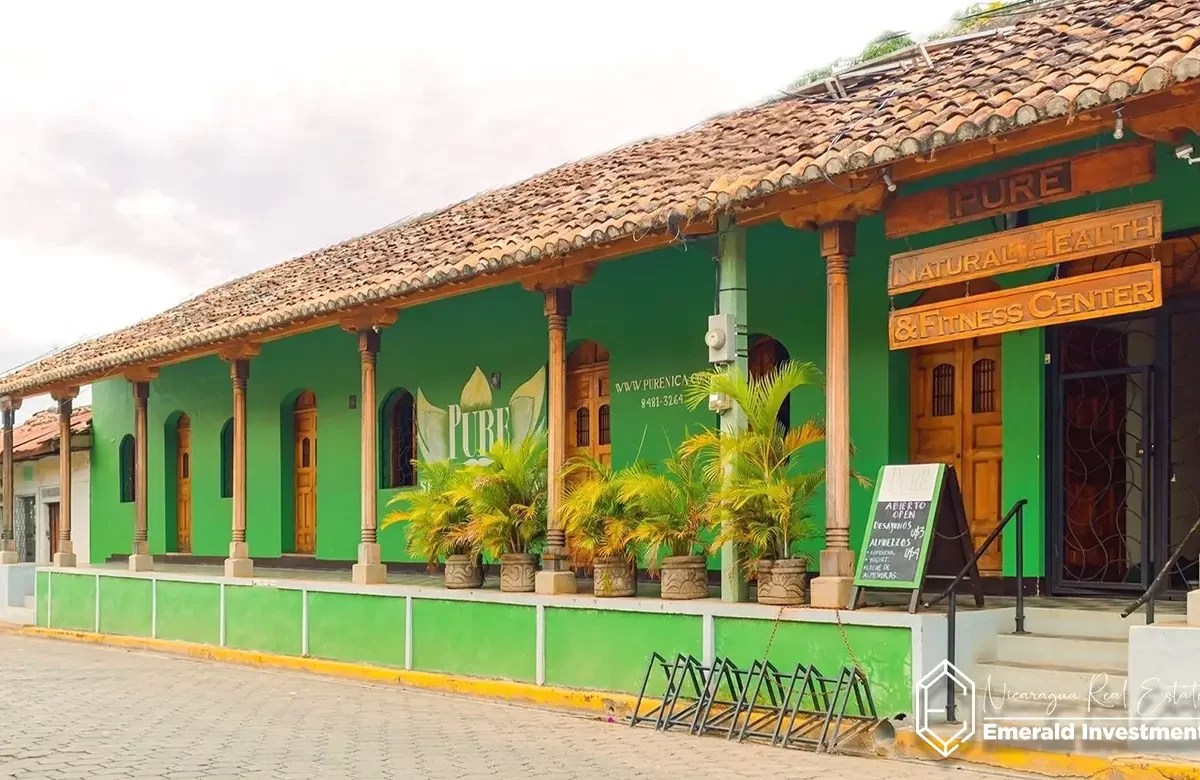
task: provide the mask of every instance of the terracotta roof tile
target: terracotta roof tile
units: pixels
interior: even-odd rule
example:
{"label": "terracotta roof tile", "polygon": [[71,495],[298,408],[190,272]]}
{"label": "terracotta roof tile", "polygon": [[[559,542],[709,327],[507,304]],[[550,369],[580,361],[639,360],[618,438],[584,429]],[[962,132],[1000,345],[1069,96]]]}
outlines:
{"label": "terracotta roof tile", "polygon": [[433,213],[313,252],[220,286],[132,327],[63,350],[0,379],[0,394],[21,394],[190,349],[206,347],[374,301],[388,299],[622,237],[667,231],[668,217],[702,218],[780,190],[981,136],[998,133],[1165,88],[1199,76],[1200,0],[1077,0],[1020,16],[1008,33],[931,48],[932,68],[923,65],[865,77],[848,87],[845,101],[823,93],[789,97],[718,117],[675,135],[641,142],[559,168]]}
{"label": "terracotta roof tile", "polygon": [[[53,445],[59,434],[59,416],[57,410],[45,410],[33,414],[21,425],[13,428],[14,451],[16,460],[24,460],[52,453],[58,450]],[[86,433],[90,428],[92,413],[90,407],[83,406],[72,410],[71,423],[72,435]],[[0,455],[4,454],[4,442],[0,436]]]}

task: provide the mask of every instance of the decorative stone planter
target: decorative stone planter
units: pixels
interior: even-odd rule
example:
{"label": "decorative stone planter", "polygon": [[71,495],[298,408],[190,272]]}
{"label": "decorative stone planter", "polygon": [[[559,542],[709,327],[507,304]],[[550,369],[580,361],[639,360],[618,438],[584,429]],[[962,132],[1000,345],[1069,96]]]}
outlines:
{"label": "decorative stone planter", "polygon": [[757,599],[759,603],[784,606],[800,605],[805,602],[806,563],[804,559],[760,560],[757,564],[758,595]]}
{"label": "decorative stone planter", "polygon": [[707,562],[704,555],[693,555],[691,556],[673,556],[664,558],[661,564],[661,598],[666,599],[679,600],[704,598],[708,597]]}
{"label": "decorative stone planter", "polygon": [[535,588],[535,576],[537,565],[537,557],[530,554],[515,553],[502,555],[500,559],[500,591],[505,592],[533,592]]}
{"label": "decorative stone planter", "polygon": [[449,555],[446,560],[444,571],[444,584],[447,589],[464,589],[481,588],[483,581],[483,570],[475,555]]}
{"label": "decorative stone planter", "polygon": [[619,557],[600,557],[595,560],[593,576],[593,592],[596,597],[630,597],[636,595],[636,583],[635,570],[626,559]]}

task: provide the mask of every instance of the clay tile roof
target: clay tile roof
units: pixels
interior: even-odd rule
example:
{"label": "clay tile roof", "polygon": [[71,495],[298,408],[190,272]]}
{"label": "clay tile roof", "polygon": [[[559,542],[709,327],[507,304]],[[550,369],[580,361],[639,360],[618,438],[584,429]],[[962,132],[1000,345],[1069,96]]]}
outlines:
{"label": "clay tile roof", "polygon": [[559,168],[428,214],[305,255],[222,285],[136,325],[62,350],[0,378],[0,394],[26,394],[129,365],[257,334],[376,301],[391,299],[625,237],[667,233],[669,219],[705,218],[783,189],[1056,118],[1160,90],[1200,75],[1200,0],[1083,0],[1049,4],[1015,17],[1014,26],[993,36],[930,47],[932,63],[870,75],[848,87],[845,100],[824,92],[800,94],[720,116],[678,134],[637,143]]}
{"label": "clay tile roof", "polygon": [[[26,460],[57,452],[56,440],[59,434],[59,416],[57,410],[47,410],[35,413],[21,425],[13,429],[13,435],[15,460]],[[92,415],[90,407],[73,408],[71,419],[71,434],[83,434],[90,430]],[[0,454],[4,453],[3,440],[0,436]]]}

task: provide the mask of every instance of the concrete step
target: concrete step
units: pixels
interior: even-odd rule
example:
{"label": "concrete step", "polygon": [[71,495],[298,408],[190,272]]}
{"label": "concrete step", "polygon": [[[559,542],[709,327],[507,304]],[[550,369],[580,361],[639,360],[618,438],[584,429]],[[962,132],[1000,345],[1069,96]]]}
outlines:
{"label": "concrete step", "polygon": [[1144,624],[1144,617],[1133,616],[1122,620],[1118,611],[1113,611],[1049,608],[1035,608],[1026,608],[1026,630],[1032,633],[1061,636],[1128,639],[1130,626]]}
{"label": "concrete step", "polygon": [[1126,638],[1104,637],[1086,637],[1049,634],[1029,634],[1025,635],[1001,634],[996,637],[995,656],[986,660],[991,662],[1036,665],[1071,666],[1085,671],[1101,669],[1126,670],[1128,663],[1128,642]]}
{"label": "concrete step", "polygon": [[[1014,713],[1020,710],[1022,715],[1052,714],[1058,716],[1093,714],[1099,716],[1115,716],[1123,714],[1126,701],[1126,674],[1123,668],[1101,667],[1084,670],[1071,665],[1019,663],[984,662],[975,664],[974,678],[978,702],[1002,702],[1001,712]],[[1053,712],[1047,712],[1048,706],[1053,702]]]}
{"label": "concrete step", "polygon": [[0,609],[0,620],[7,622],[24,625],[33,625],[36,621],[35,610],[31,608],[9,607]]}

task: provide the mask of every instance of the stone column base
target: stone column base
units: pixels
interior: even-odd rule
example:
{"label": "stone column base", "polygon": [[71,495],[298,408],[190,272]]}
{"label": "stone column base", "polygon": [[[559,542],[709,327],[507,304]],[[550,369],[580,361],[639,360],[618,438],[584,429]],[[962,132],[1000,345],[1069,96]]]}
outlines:
{"label": "stone column base", "polygon": [[542,595],[576,594],[577,590],[577,580],[574,571],[538,571],[535,575],[535,593]]}
{"label": "stone column base", "polygon": [[387,576],[386,566],[381,561],[381,549],[379,543],[361,542],[358,546],[358,561],[352,568],[352,582],[361,585],[382,584],[386,582]]}
{"label": "stone column base", "polygon": [[850,598],[853,583],[853,577],[839,576],[827,576],[823,575],[815,578],[810,582],[811,605],[818,608],[851,609]]}
{"label": "stone column base", "polygon": [[352,568],[352,583],[360,585],[385,584],[387,579],[387,570],[386,565],[379,563],[357,563]]}
{"label": "stone column base", "polygon": [[128,563],[129,570],[133,572],[152,571],[153,567],[152,557],[148,554],[142,553],[138,553],[129,556]]}
{"label": "stone column base", "polygon": [[54,554],[52,564],[56,568],[71,568],[76,567],[77,563],[76,555],[72,552],[65,552],[61,551]]}
{"label": "stone column base", "polygon": [[1187,624],[1190,626],[1200,626],[1200,590],[1191,590],[1187,596]]}
{"label": "stone column base", "polygon": [[230,557],[224,561],[224,572],[226,577],[239,578],[253,578],[253,561],[245,557],[238,558]]}
{"label": "stone column base", "polygon": [[0,565],[19,564],[18,553],[14,550],[0,550]]}

